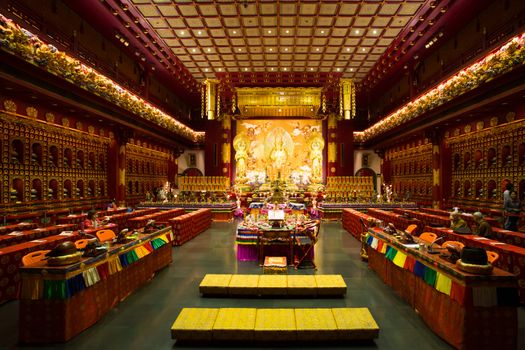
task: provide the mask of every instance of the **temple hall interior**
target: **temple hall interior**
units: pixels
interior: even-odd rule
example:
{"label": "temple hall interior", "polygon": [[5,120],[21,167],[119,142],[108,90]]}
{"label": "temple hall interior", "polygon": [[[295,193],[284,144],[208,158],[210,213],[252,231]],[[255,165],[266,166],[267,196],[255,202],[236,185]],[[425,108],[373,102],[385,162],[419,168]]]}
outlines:
{"label": "temple hall interior", "polygon": [[132,349],[213,348],[307,348],[404,349],[525,349],[525,1],[519,0],[33,0],[0,0],[0,348],[128,348]]}

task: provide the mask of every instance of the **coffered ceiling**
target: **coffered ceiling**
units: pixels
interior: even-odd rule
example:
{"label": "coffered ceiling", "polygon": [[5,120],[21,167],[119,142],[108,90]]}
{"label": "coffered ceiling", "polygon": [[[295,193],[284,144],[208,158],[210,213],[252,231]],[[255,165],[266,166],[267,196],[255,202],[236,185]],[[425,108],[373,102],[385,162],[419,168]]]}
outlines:
{"label": "coffered ceiling", "polygon": [[125,50],[151,65],[155,65],[157,74],[175,85],[192,101],[199,100],[200,82],[208,78],[218,78],[229,88],[243,86],[323,86],[342,77],[356,79],[359,94],[358,99],[368,99],[361,93],[366,92],[367,96],[380,95],[390,88],[418,61],[437,49],[493,0],[328,0],[324,1],[302,0],[102,0],[74,0],[66,3],[102,33],[116,41],[126,45]]}
{"label": "coffered ceiling", "polygon": [[215,77],[220,72],[339,72],[346,78],[363,79],[405,27],[420,22],[417,16],[426,0],[300,1],[270,1],[256,0],[234,1],[212,0],[206,1],[136,0],[122,1],[127,10],[140,16],[155,32],[198,81]]}

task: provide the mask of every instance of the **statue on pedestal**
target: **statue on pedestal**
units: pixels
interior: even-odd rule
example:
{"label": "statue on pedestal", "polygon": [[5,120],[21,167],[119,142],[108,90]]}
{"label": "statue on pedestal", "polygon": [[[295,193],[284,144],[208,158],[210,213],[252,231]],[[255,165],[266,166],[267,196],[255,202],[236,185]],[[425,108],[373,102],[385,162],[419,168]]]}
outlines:
{"label": "statue on pedestal", "polygon": [[313,133],[308,142],[310,149],[309,157],[311,161],[312,167],[312,183],[322,183],[322,158],[323,156],[322,152],[324,148],[324,141],[320,133]]}
{"label": "statue on pedestal", "polygon": [[288,163],[293,156],[294,147],[294,143],[289,133],[281,127],[277,127],[268,133],[265,139],[265,153],[267,168],[273,170],[271,175],[272,179],[276,179],[278,172],[283,178],[287,178],[289,171],[287,168]]}
{"label": "statue on pedestal", "polygon": [[240,133],[234,138],[233,145],[236,152],[235,154],[236,166],[236,178],[235,183],[242,183],[246,182],[247,159],[248,157],[248,147],[249,141],[244,133]]}

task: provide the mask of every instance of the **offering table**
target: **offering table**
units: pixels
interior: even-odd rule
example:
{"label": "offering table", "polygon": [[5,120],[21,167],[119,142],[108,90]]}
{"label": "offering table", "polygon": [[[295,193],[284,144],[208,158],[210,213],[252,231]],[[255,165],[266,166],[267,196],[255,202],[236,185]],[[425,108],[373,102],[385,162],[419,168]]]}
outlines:
{"label": "offering table", "polygon": [[416,310],[428,326],[438,335],[454,347],[460,349],[486,349],[490,348],[507,349],[517,349],[517,315],[518,293],[516,276],[495,267],[490,275],[480,275],[468,273],[460,270],[455,265],[440,257],[402,244],[379,228],[369,229],[369,234],[367,238],[369,265],[380,277],[388,285]]}
{"label": "offering table", "polygon": [[22,282],[19,309],[19,342],[24,343],[47,343],[66,342],[101,319],[107,312],[135,290],[149,281],[157,271],[169,265],[172,261],[171,248],[172,233],[169,227],[150,234],[140,234],[137,239],[121,244],[113,244],[106,253],[93,257],[82,258],[80,262],[64,266],[47,266],[45,261],[20,268]]}

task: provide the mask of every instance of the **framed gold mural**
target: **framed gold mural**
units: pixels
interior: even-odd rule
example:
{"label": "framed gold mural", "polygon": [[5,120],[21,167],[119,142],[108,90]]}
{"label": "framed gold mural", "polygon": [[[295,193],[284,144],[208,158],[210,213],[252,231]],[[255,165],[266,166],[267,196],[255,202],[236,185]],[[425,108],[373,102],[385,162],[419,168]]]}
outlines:
{"label": "framed gold mural", "polygon": [[237,121],[237,133],[233,143],[235,152],[236,170],[236,183],[264,183],[279,177],[288,182],[299,186],[322,182],[322,175],[324,140],[322,136],[322,121],[311,119],[273,120],[252,120]]}

